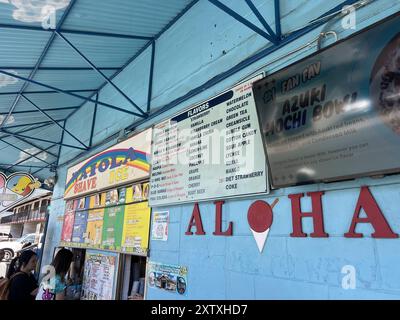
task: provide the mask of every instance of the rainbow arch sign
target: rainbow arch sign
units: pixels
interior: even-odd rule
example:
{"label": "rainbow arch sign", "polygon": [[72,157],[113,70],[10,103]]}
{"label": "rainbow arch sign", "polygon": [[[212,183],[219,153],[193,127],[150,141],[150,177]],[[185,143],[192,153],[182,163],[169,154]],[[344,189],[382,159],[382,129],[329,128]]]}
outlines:
{"label": "rainbow arch sign", "polygon": [[112,147],[107,149],[68,169],[64,195],[64,199],[68,199],[102,190],[108,188],[125,184],[149,177],[150,173],[150,161],[151,145],[152,129],[150,128]]}

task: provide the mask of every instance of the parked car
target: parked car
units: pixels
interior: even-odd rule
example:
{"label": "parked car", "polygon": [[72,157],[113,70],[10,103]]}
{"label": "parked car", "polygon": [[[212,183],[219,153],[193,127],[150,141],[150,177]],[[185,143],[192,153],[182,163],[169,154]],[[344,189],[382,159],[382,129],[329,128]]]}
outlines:
{"label": "parked car", "polygon": [[7,233],[0,233],[0,241],[8,240],[13,237],[10,235],[12,234]]}
{"label": "parked car", "polygon": [[8,241],[1,241],[0,244],[0,249],[4,249],[5,253],[4,260],[7,261],[11,260],[22,247],[27,243],[36,244],[41,243],[42,234],[39,235],[39,241],[37,241],[35,233],[31,233],[25,235],[20,238],[16,239],[12,239]]}

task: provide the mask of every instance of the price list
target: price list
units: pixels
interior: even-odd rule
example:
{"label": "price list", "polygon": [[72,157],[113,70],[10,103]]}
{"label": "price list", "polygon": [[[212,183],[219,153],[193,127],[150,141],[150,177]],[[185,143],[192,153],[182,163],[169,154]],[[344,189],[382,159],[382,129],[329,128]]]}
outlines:
{"label": "price list", "polygon": [[268,192],[268,186],[266,172],[266,162],[253,95],[252,90],[252,83],[262,77],[260,75],[183,112],[155,126],[153,133],[152,168],[150,183],[150,192],[149,201],[151,206],[159,206],[179,203],[231,197],[251,194]]}

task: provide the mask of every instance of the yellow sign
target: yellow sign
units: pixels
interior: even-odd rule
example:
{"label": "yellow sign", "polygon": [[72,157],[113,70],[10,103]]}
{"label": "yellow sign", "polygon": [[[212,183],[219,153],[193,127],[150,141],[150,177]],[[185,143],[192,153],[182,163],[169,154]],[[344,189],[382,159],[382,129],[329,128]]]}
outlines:
{"label": "yellow sign", "polygon": [[90,246],[95,247],[101,245],[102,233],[103,224],[104,208],[96,208],[99,207],[104,207],[106,198],[105,193],[100,194],[96,194],[90,197],[87,225],[86,234],[87,234],[86,243]]}
{"label": "yellow sign", "polygon": [[122,242],[121,246],[128,252],[132,250],[139,253],[146,253],[148,248],[149,237],[150,215],[151,210],[148,205],[148,201],[144,201],[142,202],[136,203],[125,206],[124,226],[123,227]]}

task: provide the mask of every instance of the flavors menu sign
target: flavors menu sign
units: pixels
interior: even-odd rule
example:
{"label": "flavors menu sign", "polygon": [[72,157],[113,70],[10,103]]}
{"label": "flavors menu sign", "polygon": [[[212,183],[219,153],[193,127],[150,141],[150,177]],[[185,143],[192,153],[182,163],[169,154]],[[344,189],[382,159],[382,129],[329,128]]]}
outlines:
{"label": "flavors menu sign", "polygon": [[239,84],[231,89],[181,113],[172,118],[157,125],[153,130],[152,168],[150,184],[150,205],[155,206],[192,201],[198,201],[267,192],[267,187],[266,163],[255,105],[252,92],[252,83],[263,76],[260,75],[249,80]]}

